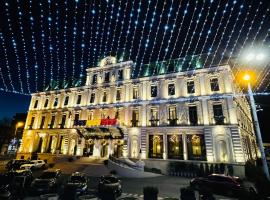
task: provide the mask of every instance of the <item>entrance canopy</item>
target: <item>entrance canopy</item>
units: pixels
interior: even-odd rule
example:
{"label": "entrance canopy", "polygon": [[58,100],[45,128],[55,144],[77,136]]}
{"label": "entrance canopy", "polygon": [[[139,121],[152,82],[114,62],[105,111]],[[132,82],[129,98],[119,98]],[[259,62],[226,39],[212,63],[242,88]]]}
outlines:
{"label": "entrance canopy", "polygon": [[119,139],[123,138],[124,132],[123,134],[123,130],[119,127],[92,127],[90,128],[85,128],[82,132],[84,138],[87,139]]}

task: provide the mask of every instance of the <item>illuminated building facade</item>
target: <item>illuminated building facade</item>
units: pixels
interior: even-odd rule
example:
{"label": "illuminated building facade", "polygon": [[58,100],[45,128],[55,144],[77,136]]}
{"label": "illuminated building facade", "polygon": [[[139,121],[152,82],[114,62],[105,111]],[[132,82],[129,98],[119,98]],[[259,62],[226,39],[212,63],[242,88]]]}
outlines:
{"label": "illuminated building facade", "polygon": [[76,86],[63,85],[62,89],[57,86],[48,88],[47,91],[32,94],[32,99],[30,105],[22,143],[18,156],[26,158],[34,154],[41,155],[71,155],[105,157],[109,155],[148,159],[198,160],[212,162],[221,162],[240,163],[257,156],[257,148],[249,106],[246,97],[239,95],[241,92],[234,82],[233,74],[229,65],[225,64],[209,68],[201,67],[199,60],[195,62],[186,62],[182,59],[171,60],[142,66],[137,69],[133,69],[134,65],[132,61],[121,61],[114,57],[110,56],[101,60],[99,66],[87,69],[87,79]]}

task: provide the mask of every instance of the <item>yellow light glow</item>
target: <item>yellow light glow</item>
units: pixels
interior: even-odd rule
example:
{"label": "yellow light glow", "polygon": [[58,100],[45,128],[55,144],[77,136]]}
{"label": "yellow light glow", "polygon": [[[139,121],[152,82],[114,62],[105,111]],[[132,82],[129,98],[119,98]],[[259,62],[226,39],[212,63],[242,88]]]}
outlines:
{"label": "yellow light glow", "polygon": [[20,127],[24,126],[24,122],[19,122],[15,125],[18,127]]}
{"label": "yellow light glow", "polygon": [[248,81],[250,81],[251,78],[249,74],[245,74],[243,77],[243,80]]}

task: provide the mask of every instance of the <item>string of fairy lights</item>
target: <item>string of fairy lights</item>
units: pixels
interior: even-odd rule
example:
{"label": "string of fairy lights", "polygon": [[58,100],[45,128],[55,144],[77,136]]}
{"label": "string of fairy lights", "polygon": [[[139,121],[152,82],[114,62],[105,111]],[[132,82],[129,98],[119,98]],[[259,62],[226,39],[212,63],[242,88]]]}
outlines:
{"label": "string of fairy lights", "polygon": [[[182,58],[176,66],[181,68],[187,63],[187,69],[193,69],[194,62],[191,62],[194,58],[200,62],[200,67],[204,68],[225,63],[233,63],[231,67],[236,70],[236,76],[240,71],[240,57],[247,47],[254,47],[259,44],[263,48],[270,48],[270,18],[266,0],[249,2],[242,0],[211,0],[197,1],[184,0],[180,1],[172,0],[165,1],[159,0],[148,1],[136,0],[132,1],[100,0],[89,1],[85,0],[77,0],[58,2],[50,1],[17,0],[13,2],[6,0],[0,2],[1,25],[0,30],[0,90],[28,94],[38,91],[43,91],[51,83],[60,84],[62,80],[66,81],[85,77],[85,68],[97,66],[100,59],[123,50],[126,60],[132,60],[134,64],[132,76],[142,76],[146,66],[153,67],[150,76],[159,73],[160,67],[159,62],[168,63],[177,58]],[[267,92],[270,87],[268,81],[270,74],[269,63],[265,63],[257,72],[255,92]],[[166,73],[169,69],[169,64],[163,66],[162,73]],[[248,65],[246,69],[250,69]]]}

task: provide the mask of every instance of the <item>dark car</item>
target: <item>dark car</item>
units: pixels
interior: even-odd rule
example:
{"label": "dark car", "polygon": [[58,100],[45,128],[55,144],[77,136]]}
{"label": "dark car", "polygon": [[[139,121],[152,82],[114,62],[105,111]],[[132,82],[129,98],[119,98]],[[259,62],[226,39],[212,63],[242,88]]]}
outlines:
{"label": "dark car", "polygon": [[10,160],[6,165],[6,169],[9,170],[19,170],[21,165],[25,164],[29,164],[30,162],[29,160],[17,159],[12,159],[14,160]]}
{"label": "dark car", "polygon": [[63,196],[64,199],[68,198],[71,199],[76,199],[77,196],[81,195],[86,194],[86,193],[88,189],[88,179],[85,175],[85,174],[78,172],[74,172],[69,178],[66,185],[65,186]]}
{"label": "dark car", "polygon": [[[116,176],[112,175],[105,175],[107,176],[102,176],[99,181],[98,186],[98,193],[99,195],[102,199],[106,199],[106,198],[108,194],[109,197],[114,197],[111,199],[113,199],[118,196],[121,196],[122,192],[121,182]],[[105,194],[106,197],[104,198],[102,198]]]}
{"label": "dark car", "polygon": [[32,191],[36,193],[42,193],[53,192],[57,191],[58,188],[60,184],[61,170],[59,169],[51,169],[43,172],[42,175],[34,180],[31,185]]}
{"label": "dark car", "polygon": [[12,194],[10,182],[9,177],[5,174],[0,174],[0,199],[12,199]]}
{"label": "dark car", "polygon": [[209,191],[216,194],[239,197],[244,195],[248,192],[255,193],[255,189],[253,187],[247,188],[243,185],[243,183],[240,178],[228,176],[221,174],[212,174],[210,175],[205,177],[201,177],[195,178],[190,181],[190,186],[195,189],[203,192],[204,190]]}
{"label": "dark car", "polygon": [[10,184],[11,183],[14,187],[18,186],[16,187],[24,188],[29,187],[33,180],[33,175],[31,171],[29,170],[16,170],[14,171],[10,171],[5,174],[9,177]]}

